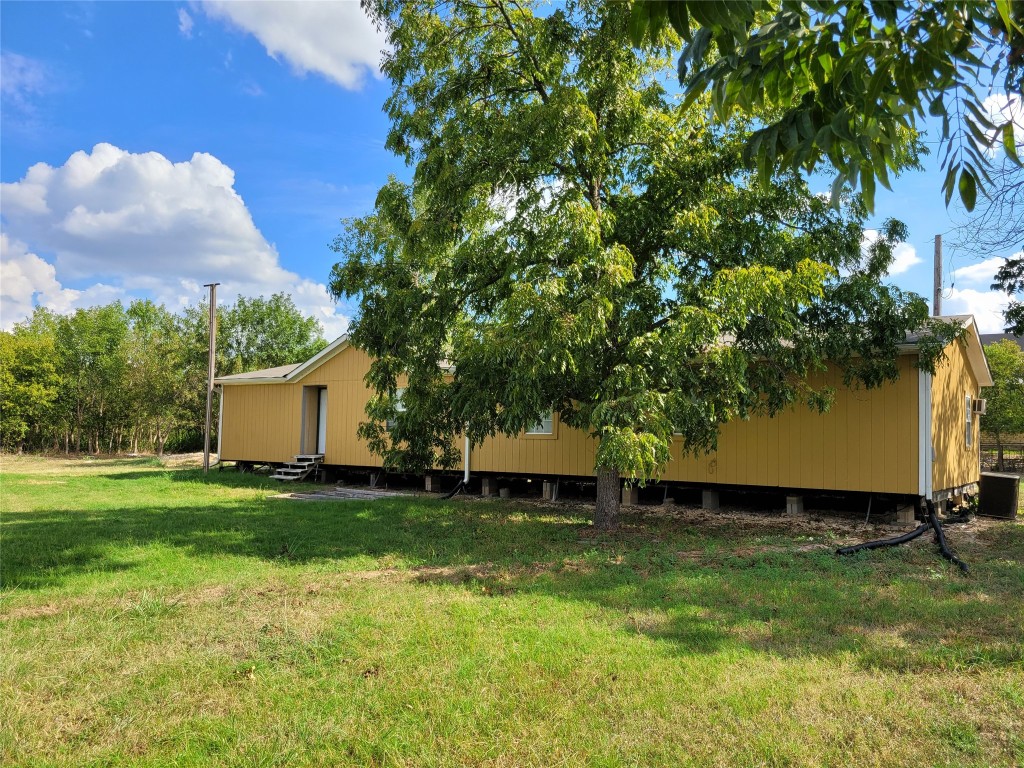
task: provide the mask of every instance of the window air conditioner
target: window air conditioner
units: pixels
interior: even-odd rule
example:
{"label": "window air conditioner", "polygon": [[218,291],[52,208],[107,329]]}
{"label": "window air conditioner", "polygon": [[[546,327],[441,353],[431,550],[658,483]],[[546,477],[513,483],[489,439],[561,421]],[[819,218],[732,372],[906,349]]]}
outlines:
{"label": "window air conditioner", "polygon": [[987,400],[983,398],[978,398],[973,401],[973,412],[978,415],[984,415],[986,412]]}

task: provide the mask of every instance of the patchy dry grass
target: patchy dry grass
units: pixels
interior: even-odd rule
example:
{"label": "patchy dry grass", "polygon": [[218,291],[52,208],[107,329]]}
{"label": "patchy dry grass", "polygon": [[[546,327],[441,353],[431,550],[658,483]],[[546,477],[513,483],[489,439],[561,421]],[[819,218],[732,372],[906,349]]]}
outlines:
{"label": "patchy dry grass", "polygon": [[937,557],[929,543],[840,560],[830,553],[835,536],[827,525],[792,538],[786,522],[765,514],[748,527],[682,509],[671,515],[631,512],[624,530],[612,536],[592,536],[579,507],[411,498],[319,503],[268,499],[278,488],[257,477],[166,468],[152,461],[3,459],[0,627],[0,763],[7,765],[395,765],[1006,766],[1024,764],[1024,525],[992,522],[967,534],[950,531],[951,544],[973,567],[967,579]]}

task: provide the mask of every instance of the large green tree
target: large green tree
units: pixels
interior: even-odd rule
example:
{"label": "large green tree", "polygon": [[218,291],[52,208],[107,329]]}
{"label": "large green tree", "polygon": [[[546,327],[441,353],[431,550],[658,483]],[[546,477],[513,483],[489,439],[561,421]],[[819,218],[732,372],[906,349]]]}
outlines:
{"label": "large green tree", "polygon": [[37,333],[26,327],[20,327],[11,332],[0,332],[0,446],[21,452],[29,433],[51,419],[62,382],[55,363],[56,356],[53,334]]}
{"label": "large green tree", "polygon": [[981,423],[984,431],[992,436],[996,443],[998,455],[998,470],[1004,469],[1003,442],[1007,435],[1024,435],[1024,351],[1014,341],[1002,340],[986,346],[985,350],[994,383],[993,387],[986,389],[987,407]]}
{"label": "large green tree", "polygon": [[148,300],[135,300],[129,306],[127,312],[130,328],[126,343],[128,347],[128,366],[125,385],[130,394],[134,426],[131,439],[133,452],[138,452],[140,439],[151,442],[158,456],[162,456],[167,439],[178,425],[188,425],[194,421],[199,399],[195,393],[202,382],[189,376],[188,347],[177,317],[163,306]]}
{"label": "large green tree", "polygon": [[[860,185],[870,211],[877,183],[890,188],[890,175],[901,163],[900,132],[918,130],[931,115],[945,177],[943,188],[947,204],[956,193],[970,214],[981,197],[981,211],[965,225],[965,239],[973,250],[989,247],[1008,254],[1020,249],[1022,180],[1019,147],[1024,144],[1020,119],[1024,102],[1024,0],[725,0],[634,0],[631,24],[633,43],[675,46],[671,28],[684,39],[677,74],[688,99],[710,94],[715,112],[722,120],[737,111],[759,117],[759,128],[750,135],[744,150],[745,162],[767,180],[776,167],[812,171],[822,165],[835,171],[834,192],[847,184]],[[1024,334],[1024,306],[1012,297],[1022,292],[1024,256],[1011,256],[992,287],[1012,296],[1005,317],[1008,330]]]}
{"label": "large green tree", "polygon": [[[319,352],[326,344],[320,322],[314,318],[303,316],[289,294],[277,293],[269,297],[237,297],[235,303],[218,305],[217,354],[216,375],[227,375],[300,362]],[[205,377],[208,342],[208,304],[202,303],[185,309],[186,332]]]}
{"label": "large green tree", "polygon": [[126,340],[129,332],[128,318],[122,303],[115,302],[108,305],[79,309],[67,316],[59,317],[56,326],[56,343],[59,371],[64,381],[60,397],[62,408],[68,416],[69,441],[79,450],[83,443],[86,450],[98,453],[106,447],[111,447],[115,437],[115,427],[130,411],[128,389],[124,386],[128,365]]}
{"label": "large green tree", "polygon": [[[41,307],[9,333],[0,334],[0,443],[6,448],[85,450],[94,451],[153,450],[160,455],[170,438],[178,445],[195,445],[204,424],[207,360],[208,310],[203,306],[190,306],[178,315],[151,301],[137,300],[126,307],[119,302],[81,309],[63,316]],[[268,298],[244,299],[220,308],[218,375],[301,361],[325,346],[318,321],[303,317],[288,295],[278,294]]]}
{"label": "large green tree", "polygon": [[1024,295],[1024,256],[1016,255],[1007,259],[995,274],[995,281],[991,287],[994,290],[1001,290],[1007,293],[1011,298],[1009,304],[1004,312],[1004,317],[1007,331],[1024,337],[1024,302],[1014,298],[1015,295]]}
{"label": "large green tree", "polygon": [[[849,381],[875,385],[896,375],[895,356],[907,330],[927,324],[925,302],[881,282],[904,227],[891,221],[871,248],[862,249],[863,204],[853,197],[838,209],[812,194],[797,173],[780,174],[767,186],[751,184],[741,159],[751,129],[744,121],[712,122],[705,103],[683,108],[669,84],[668,58],[627,45],[630,8],[624,4],[571,1],[541,16],[528,4],[504,0],[417,2],[381,0],[369,8],[389,38],[382,69],[394,86],[385,108],[392,122],[386,145],[414,168],[411,184],[392,179],[379,192],[374,215],[349,222],[335,246],[342,257],[330,280],[334,294],[359,297],[360,312],[353,326],[354,341],[374,357],[367,379],[376,391],[360,433],[388,465],[416,471],[457,462],[455,439],[464,429],[475,443],[494,433],[519,434],[549,412],[598,438],[596,525],[616,525],[621,475],[642,481],[657,476],[668,459],[673,433],[681,433],[689,451],[714,447],[720,423],[758,413],[773,414],[800,401],[827,408],[831,393],[810,389],[805,375],[832,360],[845,367]],[[937,338],[925,347],[924,364],[933,362],[942,342]],[[399,414],[396,399],[398,377],[409,375]]]}

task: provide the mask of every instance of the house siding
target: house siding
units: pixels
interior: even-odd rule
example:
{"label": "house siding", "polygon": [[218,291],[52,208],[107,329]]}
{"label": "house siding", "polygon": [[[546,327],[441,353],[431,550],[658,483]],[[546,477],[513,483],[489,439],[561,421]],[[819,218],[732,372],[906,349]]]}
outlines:
{"label": "house siding", "polygon": [[932,492],[939,492],[977,482],[980,476],[979,441],[980,437],[979,418],[976,414],[972,419],[972,445],[967,447],[965,429],[965,395],[971,395],[972,402],[980,396],[980,386],[968,362],[964,342],[958,341],[945,348],[946,358],[938,367],[932,381],[932,442],[935,458],[932,467]]}
{"label": "house siding", "polygon": [[221,460],[236,461],[277,462],[290,461],[299,450],[301,422],[301,387],[273,384],[242,385],[223,386],[223,411],[220,440]]}
{"label": "house siding", "polygon": [[[831,410],[823,415],[798,405],[772,418],[758,417],[723,425],[717,452],[695,456],[684,453],[682,439],[672,441],[672,458],[661,477],[662,481],[751,486],[916,494],[918,483],[918,388],[914,354],[899,358],[900,379],[873,390],[845,388],[838,368],[812,377],[814,386],[828,385],[837,391]],[[285,462],[299,451],[305,387],[327,387],[328,413],[325,464],[371,467],[380,463],[356,434],[370,391],[363,381],[371,359],[362,351],[349,346],[296,382],[276,384],[224,385],[224,419],[221,448],[223,460]],[[471,472],[558,476],[593,476],[596,441],[585,433],[562,424],[555,415],[552,434],[490,437],[472,451]],[[951,364],[959,360],[959,376],[966,372],[963,357],[950,354]],[[938,375],[934,387],[946,386]],[[935,401],[947,396],[936,392]]]}
{"label": "house siding", "polygon": [[[811,378],[814,385],[835,387],[835,400],[829,412],[821,414],[800,404],[771,418],[759,417],[731,422],[721,427],[718,450],[695,456],[685,451],[682,439],[673,440],[671,460],[660,478],[665,481],[748,486],[859,491],[916,494],[918,482],[918,391],[916,356],[906,354],[899,359],[900,379],[873,390],[845,388],[838,368]],[[472,452],[471,471],[573,476],[593,475],[596,441],[584,433],[556,422],[553,436],[490,437]]]}
{"label": "house siding", "polygon": [[819,413],[799,404],[772,418],[758,417],[723,425],[717,452],[705,455],[684,454],[681,440],[674,445],[674,459],[664,477],[669,480],[773,487],[901,493],[915,493],[918,482],[918,389],[914,355],[899,357],[899,380],[871,390],[847,388],[842,381],[842,374],[836,367],[812,377],[812,385],[834,387],[836,399],[828,412]]}

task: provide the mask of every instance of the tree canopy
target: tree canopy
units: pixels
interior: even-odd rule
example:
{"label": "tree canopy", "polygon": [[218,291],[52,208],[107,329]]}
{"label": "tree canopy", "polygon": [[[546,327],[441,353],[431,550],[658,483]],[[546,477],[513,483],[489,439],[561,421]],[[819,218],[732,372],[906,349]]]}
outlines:
{"label": "tree canopy", "polygon": [[982,427],[985,432],[991,434],[997,443],[999,469],[1003,470],[1003,442],[1007,435],[1017,435],[1024,434],[1024,350],[1011,340],[1002,340],[984,347],[995,386],[986,390],[987,405],[986,412],[982,419]]}
{"label": "tree canopy", "polygon": [[225,306],[219,315],[218,339],[220,375],[226,375],[298,362],[307,360],[326,346],[321,325],[315,317],[304,317],[288,294],[277,293],[267,298],[238,296],[234,304]]}
{"label": "tree canopy", "polygon": [[[204,425],[208,345],[208,308],[194,305],[177,314],[154,302],[138,300],[125,307],[120,302],[77,310],[66,317],[38,307],[31,318],[0,334],[0,443],[4,448],[79,451],[153,450],[161,454],[167,443],[186,449],[199,446]],[[218,307],[218,352],[216,370],[218,375],[306,360],[326,345],[318,321],[304,318],[287,295],[277,294],[268,299],[239,297],[235,303]]]}
{"label": "tree canopy", "polygon": [[[991,287],[995,290],[1001,290],[1012,296],[1016,294],[1024,294],[1024,256],[1016,256],[1010,258],[1000,267],[995,276],[995,281]],[[1024,336],[1024,302],[1012,299],[1004,313],[1007,331],[1015,334]]]}
{"label": "tree canopy", "polygon": [[988,170],[991,146],[1001,144],[1010,160],[1019,165],[1017,146],[1022,140],[1010,114],[993,113],[984,102],[991,93],[1020,97],[1024,75],[1024,4],[1018,0],[921,2],[909,0],[635,0],[631,22],[633,43],[666,44],[663,32],[671,26],[686,42],[678,62],[678,75],[690,100],[710,91],[716,115],[725,120],[736,109],[761,115],[762,126],[752,133],[745,149],[747,162],[757,166],[766,180],[775,167],[811,170],[823,159],[838,172],[834,189],[859,182],[870,210],[876,182],[888,187],[890,173],[899,166],[900,130],[915,130],[928,114],[938,118],[947,205],[956,190],[968,211],[974,208],[979,192],[994,186]]}
{"label": "tree canopy", "polygon": [[[826,409],[832,393],[809,387],[806,375],[834,360],[853,384],[877,385],[896,375],[895,357],[907,331],[928,325],[926,303],[881,281],[906,228],[891,220],[870,248],[862,248],[865,207],[861,198],[843,194],[839,208],[811,193],[799,173],[783,170],[766,185],[753,184],[741,157],[754,128],[748,119],[713,120],[705,102],[682,106],[669,84],[670,62],[664,54],[629,47],[629,5],[570,1],[542,15],[532,5],[506,0],[455,0],[446,3],[381,0],[368,6],[390,41],[381,67],[394,86],[385,108],[392,122],[386,145],[414,168],[411,183],[392,179],[379,190],[373,215],[349,221],[334,246],[341,257],[332,274],[331,291],[360,300],[352,338],[374,358],[367,380],[376,391],[359,432],[389,466],[415,471],[456,463],[455,438],[464,431],[475,443],[494,433],[519,434],[548,413],[597,437],[598,525],[615,525],[621,474],[641,482],[658,476],[677,434],[693,452],[715,446],[719,424],[756,413],[774,414],[798,401]],[[933,364],[951,328],[940,327],[923,349],[923,365]],[[913,163],[914,145],[904,142],[904,164]],[[408,378],[397,412],[397,387],[402,376]]]}

